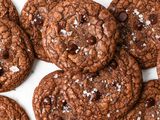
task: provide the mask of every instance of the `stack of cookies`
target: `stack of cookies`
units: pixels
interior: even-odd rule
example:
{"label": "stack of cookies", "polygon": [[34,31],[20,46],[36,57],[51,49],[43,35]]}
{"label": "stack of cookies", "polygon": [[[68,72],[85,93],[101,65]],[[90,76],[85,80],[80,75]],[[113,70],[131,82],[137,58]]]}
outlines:
{"label": "stack of cookies", "polygon": [[[0,92],[8,91],[13,89],[22,83],[27,75],[28,75],[35,57],[42,60],[56,64],[61,70],[50,73],[43,78],[34,92],[33,99],[33,109],[37,120],[160,120],[160,80],[152,80],[143,84],[142,69],[145,69],[157,66],[159,71],[160,59],[158,54],[160,45],[160,0],[113,0],[108,9],[91,0],[28,0],[22,11],[19,23],[18,15],[13,5],[10,0],[0,0],[1,9],[0,15],[2,19],[0,19],[0,58]],[[0,102],[0,119],[13,119],[28,120],[26,113],[18,105],[20,112],[6,115],[6,110],[11,112],[14,108],[7,109],[10,104],[14,106],[18,104],[7,98],[2,96],[2,106]]]}

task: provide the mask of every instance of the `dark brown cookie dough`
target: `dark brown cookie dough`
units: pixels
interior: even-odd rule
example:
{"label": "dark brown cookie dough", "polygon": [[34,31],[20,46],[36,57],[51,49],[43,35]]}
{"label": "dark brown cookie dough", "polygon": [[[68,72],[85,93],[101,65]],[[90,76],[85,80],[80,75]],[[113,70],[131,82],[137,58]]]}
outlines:
{"label": "dark brown cookie dough", "polygon": [[15,88],[21,84],[24,80],[27,75],[29,74],[33,63],[34,57],[30,42],[24,32],[14,23],[6,19],[2,20],[1,18],[0,21],[0,92],[3,92],[11,90]]}
{"label": "dark brown cookie dough", "polygon": [[19,23],[19,16],[17,11],[14,5],[11,0],[0,0],[0,18],[8,18],[8,19],[17,23]]}
{"label": "dark brown cookie dough", "polygon": [[43,47],[42,44],[42,35],[41,35],[43,23],[44,23],[44,20],[49,11],[60,1],[63,1],[61,0],[28,0],[23,9],[21,13],[21,15],[20,19],[21,25],[28,34],[29,35],[33,45],[35,52],[36,57],[43,60],[48,61],[49,61],[49,59],[45,52]]}
{"label": "dark brown cookie dough", "polygon": [[18,103],[13,100],[9,98],[4,96],[0,96],[0,120],[29,120],[29,118],[25,111],[23,109]]}
{"label": "dark brown cookie dough", "polygon": [[121,44],[124,44],[124,46],[127,50],[131,54],[137,59],[143,69],[156,66],[157,56],[156,40],[160,40],[160,1],[158,0],[113,0],[111,4],[108,9],[114,15],[117,20],[118,24],[118,28],[120,32],[120,40]]}
{"label": "dark brown cookie dough", "polygon": [[56,65],[64,70],[73,69],[80,69],[86,71],[94,72],[101,68],[112,59],[115,50],[116,44],[116,40],[118,35],[116,29],[116,24],[115,20],[109,12],[103,7],[97,3],[89,0],[65,0],[64,2],[60,2],[49,14],[44,24],[44,28],[42,33],[43,39],[43,45],[46,52],[49,56],[52,62],[56,64]]}
{"label": "dark brown cookie dough", "polygon": [[142,91],[142,96],[135,107],[134,108],[134,109],[130,111],[128,115],[123,119],[126,120],[160,120],[160,81],[158,80],[154,80],[150,81],[144,84],[143,93]]}
{"label": "dark brown cookie dough", "polygon": [[105,69],[100,71],[96,73],[88,73],[84,74],[80,73],[75,73],[72,71],[69,72],[57,71],[48,75],[41,81],[39,85],[36,89],[34,93],[33,102],[33,106],[36,117],[37,120],[41,119],[54,120],[52,119],[65,120],[116,120],[122,117],[130,110],[137,100],[139,96],[141,89],[141,81],[142,83],[141,75],[141,71],[136,61],[123,50],[119,54],[117,54],[112,62]]}

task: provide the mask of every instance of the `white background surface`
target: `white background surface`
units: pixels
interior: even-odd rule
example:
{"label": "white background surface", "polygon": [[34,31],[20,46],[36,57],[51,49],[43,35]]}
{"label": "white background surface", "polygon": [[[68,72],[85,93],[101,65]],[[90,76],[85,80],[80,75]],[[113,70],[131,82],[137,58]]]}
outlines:
{"label": "white background surface", "polygon": [[[35,120],[34,113],[32,109],[32,99],[33,93],[35,88],[43,77],[49,73],[54,71],[58,69],[55,65],[41,61],[37,60],[35,60],[35,63],[33,67],[33,72],[21,86],[12,91],[5,93],[1,93],[1,95],[4,95],[9,97],[17,101],[20,105],[24,107],[24,108],[28,114],[31,120]],[[157,79],[157,73],[156,68],[154,68],[147,70],[143,71],[143,75],[144,81],[145,81],[153,79]],[[17,8],[19,15],[23,7],[27,0],[12,0]],[[106,7],[108,6],[111,1],[112,0],[95,0]]]}

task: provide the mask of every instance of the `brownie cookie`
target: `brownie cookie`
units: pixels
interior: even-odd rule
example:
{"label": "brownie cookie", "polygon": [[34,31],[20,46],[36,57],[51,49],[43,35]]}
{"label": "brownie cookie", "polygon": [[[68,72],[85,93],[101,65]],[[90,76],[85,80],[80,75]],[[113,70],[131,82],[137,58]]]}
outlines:
{"label": "brownie cookie", "polygon": [[158,78],[160,78],[160,41],[158,41],[158,52],[157,65]]}
{"label": "brownie cookie", "polygon": [[36,89],[34,93],[33,102],[33,106],[34,110],[37,120],[43,119],[52,120],[54,119],[59,120],[116,120],[124,116],[132,107],[135,103],[139,97],[141,86],[142,81],[141,76],[141,72],[138,65],[134,59],[130,56],[123,50],[118,54],[117,54],[108,67],[98,72],[82,74],[81,72],[75,73],[72,71],[69,72],[57,71],[48,75],[41,81],[39,85]]}
{"label": "brownie cookie", "polygon": [[23,9],[21,13],[20,22],[21,20],[21,25],[28,34],[29,35],[33,45],[35,52],[36,57],[43,60],[48,61],[49,61],[49,59],[45,52],[43,47],[42,44],[42,28],[44,21],[45,18],[49,11],[60,1],[63,1],[61,0],[28,0]]}
{"label": "brownie cookie", "polygon": [[21,106],[15,101],[9,98],[4,96],[0,96],[0,120],[29,120],[29,117],[28,116]]}
{"label": "brownie cookie", "polygon": [[82,70],[87,71],[94,72],[103,67],[107,63],[111,60],[114,54],[116,45],[116,40],[118,35],[116,29],[116,24],[115,20],[109,12],[101,5],[90,0],[66,0],[59,3],[56,7],[52,9],[47,18],[44,24],[44,28],[42,34],[43,38],[43,45],[46,52],[50,58],[52,62],[56,64],[56,65],[64,70],[72,69]]}
{"label": "brownie cookie", "polygon": [[19,23],[19,18],[18,13],[14,5],[11,0],[0,0],[0,18],[8,18],[8,19],[17,23]]}
{"label": "brownie cookie", "polygon": [[11,90],[15,88],[21,84],[29,73],[31,69],[33,63],[34,57],[30,42],[28,38],[22,30],[14,23],[6,19],[0,19],[0,92],[3,92]]}
{"label": "brownie cookie", "polygon": [[156,80],[151,80],[153,81],[150,81],[144,84],[143,93],[142,91],[142,96],[139,101],[137,105],[135,106],[133,110],[130,111],[128,115],[123,119],[126,120],[160,120],[160,81]]}
{"label": "brownie cookie", "polygon": [[136,58],[142,67],[142,68],[146,69],[147,68],[156,66],[157,56],[158,52],[157,54],[156,40],[160,40],[160,1],[158,0],[113,0],[111,4],[108,9],[114,15],[117,20],[118,26],[118,28],[120,32],[120,44],[124,44],[124,46],[127,50],[131,54]]}

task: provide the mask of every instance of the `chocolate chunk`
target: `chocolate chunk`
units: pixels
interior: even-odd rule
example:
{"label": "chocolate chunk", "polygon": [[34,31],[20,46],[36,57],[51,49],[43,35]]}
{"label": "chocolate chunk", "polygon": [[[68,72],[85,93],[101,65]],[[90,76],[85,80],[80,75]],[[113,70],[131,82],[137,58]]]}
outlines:
{"label": "chocolate chunk", "polygon": [[150,107],[154,106],[155,104],[156,103],[154,98],[150,98],[146,100],[145,106],[149,108]]}
{"label": "chocolate chunk", "polygon": [[43,101],[43,104],[46,105],[51,105],[51,98],[49,97],[45,97]]}
{"label": "chocolate chunk", "polygon": [[143,25],[145,25],[141,22],[139,21],[135,23],[135,29],[141,31],[143,29]]}
{"label": "chocolate chunk", "polygon": [[120,12],[118,16],[118,20],[121,22],[125,22],[127,20],[128,16],[126,12],[125,11],[121,11],[123,12]]}
{"label": "chocolate chunk", "polygon": [[38,13],[36,13],[33,17],[33,21],[35,26],[42,26],[44,22],[44,20],[42,16]]}
{"label": "chocolate chunk", "polygon": [[116,69],[118,66],[117,62],[114,60],[112,60],[109,65],[110,68],[112,69]]}
{"label": "chocolate chunk", "polygon": [[101,97],[101,93],[98,91],[96,91],[93,95],[93,99],[91,100],[98,101]]}
{"label": "chocolate chunk", "polygon": [[88,17],[87,14],[83,14],[85,15],[80,15],[79,18],[80,23],[82,24],[87,22],[88,21]]}
{"label": "chocolate chunk", "polygon": [[156,24],[158,21],[158,15],[156,14],[150,14],[149,19],[152,25]]}
{"label": "chocolate chunk", "polygon": [[146,46],[144,46],[145,42],[141,40],[136,40],[135,42],[136,46],[140,49],[142,49]]}
{"label": "chocolate chunk", "polygon": [[96,40],[97,42],[96,37],[92,36],[90,37],[85,41],[90,45],[92,45],[96,44]]}
{"label": "chocolate chunk", "polygon": [[4,71],[2,67],[0,67],[0,75],[1,77],[4,73]]}
{"label": "chocolate chunk", "polygon": [[76,50],[78,50],[78,46],[76,44],[72,43],[70,44],[69,44],[67,49],[68,53],[72,54],[72,55],[76,54]]}
{"label": "chocolate chunk", "polygon": [[0,53],[0,58],[3,59],[8,59],[9,57],[9,52],[6,50],[1,50]]}

